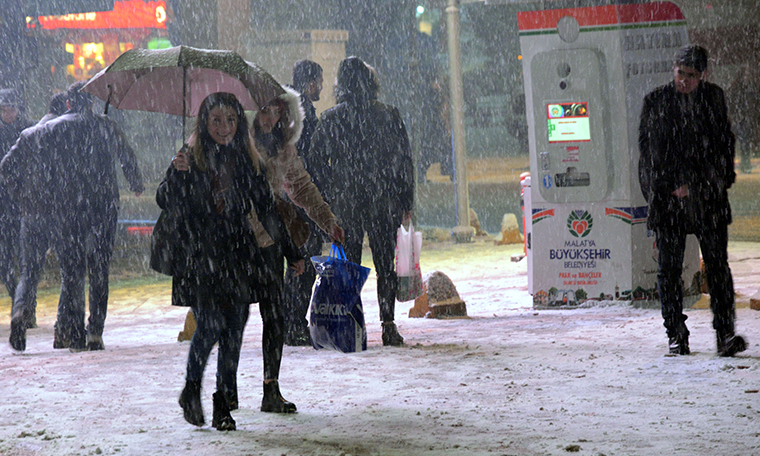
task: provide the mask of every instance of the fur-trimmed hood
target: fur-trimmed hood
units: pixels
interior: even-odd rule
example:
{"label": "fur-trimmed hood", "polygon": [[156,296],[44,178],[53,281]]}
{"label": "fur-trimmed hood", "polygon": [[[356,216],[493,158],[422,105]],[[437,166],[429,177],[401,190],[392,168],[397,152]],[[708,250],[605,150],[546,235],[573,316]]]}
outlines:
{"label": "fur-trimmed hood", "polygon": [[[280,120],[283,136],[283,142],[286,144],[295,145],[299,140],[303,130],[304,111],[301,105],[301,101],[300,94],[293,89],[287,86],[283,86],[285,93],[277,97],[277,100],[269,103],[279,102],[283,104],[286,109]],[[256,116],[258,116],[258,110],[254,114],[254,124]]]}

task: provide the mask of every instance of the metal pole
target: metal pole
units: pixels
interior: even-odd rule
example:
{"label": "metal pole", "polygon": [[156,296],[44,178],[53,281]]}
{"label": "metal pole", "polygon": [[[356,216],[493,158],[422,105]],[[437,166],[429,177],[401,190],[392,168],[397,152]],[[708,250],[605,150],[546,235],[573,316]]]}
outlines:
{"label": "metal pole", "polygon": [[182,146],[184,147],[185,143],[185,139],[186,131],[185,133],[186,123],[186,105],[187,87],[186,83],[187,77],[187,67],[183,65],[183,89],[182,100],[183,104],[182,109]]}
{"label": "metal pole", "polygon": [[470,226],[469,215],[469,204],[467,172],[465,134],[464,127],[464,106],[461,69],[459,15],[459,0],[448,0],[448,5],[446,9],[448,30],[450,97],[452,111],[451,115],[454,149],[457,225],[454,229],[452,234],[456,242],[470,242],[476,231]]}

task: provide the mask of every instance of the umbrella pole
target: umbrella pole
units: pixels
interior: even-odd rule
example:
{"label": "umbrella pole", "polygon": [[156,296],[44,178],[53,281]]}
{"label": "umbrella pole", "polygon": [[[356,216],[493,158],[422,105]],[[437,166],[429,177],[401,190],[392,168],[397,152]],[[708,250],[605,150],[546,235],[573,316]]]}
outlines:
{"label": "umbrella pole", "polygon": [[186,106],[186,78],[187,68],[183,66],[183,92],[182,99],[183,103],[182,116],[182,144],[184,147],[185,141],[185,128]]}
{"label": "umbrella pole", "polygon": [[104,115],[107,115],[113,91],[113,86],[109,84],[108,86],[109,90],[109,94],[105,104],[104,113]]}

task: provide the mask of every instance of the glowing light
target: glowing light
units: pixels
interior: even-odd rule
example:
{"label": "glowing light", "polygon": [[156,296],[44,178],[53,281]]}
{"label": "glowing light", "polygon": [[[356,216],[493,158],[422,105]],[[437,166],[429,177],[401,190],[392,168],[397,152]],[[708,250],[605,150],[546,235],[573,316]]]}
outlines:
{"label": "glowing light", "polygon": [[156,19],[157,23],[161,24],[165,22],[167,18],[167,14],[165,8],[161,5],[159,5],[156,9],[155,14],[156,12]]}
{"label": "glowing light", "polygon": [[418,17],[425,13],[425,9],[424,6],[420,5],[418,5],[416,9],[416,13],[417,17]]}

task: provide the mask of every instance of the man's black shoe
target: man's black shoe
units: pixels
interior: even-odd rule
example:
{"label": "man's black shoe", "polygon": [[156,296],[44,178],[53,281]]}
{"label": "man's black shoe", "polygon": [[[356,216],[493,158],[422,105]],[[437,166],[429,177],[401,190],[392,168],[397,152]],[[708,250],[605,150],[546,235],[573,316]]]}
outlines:
{"label": "man's black shoe", "polygon": [[280,392],[277,379],[272,381],[266,382],[265,381],[263,386],[264,392],[261,405],[261,411],[271,413],[295,413],[297,409],[296,405],[283,398]]}
{"label": "man's black shoe", "polygon": [[85,338],[80,338],[76,340],[72,340],[68,347],[70,352],[75,353],[83,352],[89,350],[87,343]]}
{"label": "man's black shoe", "polygon": [[92,351],[97,351],[105,349],[103,341],[102,336],[92,335],[87,334],[87,350]]}
{"label": "man's black shoe", "polygon": [[10,335],[9,342],[14,351],[22,352],[25,351],[26,345],[26,339],[25,335],[26,331],[25,325],[15,324],[15,326],[12,321],[11,326],[11,331]]}
{"label": "man's black shoe", "polygon": [[236,430],[236,423],[230,413],[230,408],[225,395],[223,391],[218,391],[213,394],[213,403],[212,426],[213,427],[220,431],[231,431]]}
{"label": "man's black shoe", "polygon": [[747,347],[746,342],[743,337],[731,334],[717,334],[717,354],[721,357],[732,357],[737,353],[745,351]]}
{"label": "man's black shoe", "polygon": [[689,343],[688,339],[688,335],[679,334],[669,338],[669,355],[689,355],[690,353]]}
{"label": "man's black shoe", "polygon": [[203,426],[205,422],[203,414],[202,405],[200,396],[201,388],[201,382],[187,382],[179,398],[179,405],[182,407],[185,420],[189,423],[196,426]]}

